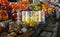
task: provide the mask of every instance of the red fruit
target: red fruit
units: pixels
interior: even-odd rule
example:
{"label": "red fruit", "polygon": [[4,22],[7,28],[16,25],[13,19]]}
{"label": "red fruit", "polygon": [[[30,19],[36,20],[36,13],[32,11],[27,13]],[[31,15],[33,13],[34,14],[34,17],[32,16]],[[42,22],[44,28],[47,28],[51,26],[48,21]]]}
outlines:
{"label": "red fruit", "polygon": [[17,18],[17,13],[13,13],[12,15],[12,19],[16,20]]}
{"label": "red fruit", "polygon": [[[0,20],[6,20],[8,19],[8,14],[3,11],[5,10],[0,10]],[[2,18],[3,19],[1,19],[1,18]]]}
{"label": "red fruit", "polygon": [[22,0],[23,3],[30,3],[30,0]]}
{"label": "red fruit", "polygon": [[11,15],[14,17],[17,17],[17,14],[15,13]]}
{"label": "red fruit", "polygon": [[8,5],[9,4],[7,0],[2,0],[2,4],[4,5]]}
{"label": "red fruit", "polygon": [[13,9],[15,5],[13,4],[15,3],[9,3],[9,7],[10,5]]}
{"label": "red fruit", "polygon": [[2,0],[0,0],[1,3]]}
{"label": "red fruit", "polygon": [[8,6],[4,6],[3,9],[4,10],[9,14],[11,10],[12,9]]}
{"label": "red fruit", "polygon": [[45,3],[46,8],[48,8],[48,3]]}
{"label": "red fruit", "polygon": [[27,4],[22,4],[23,7],[26,8],[28,7]]}
{"label": "red fruit", "polygon": [[2,0],[0,0],[0,1],[1,5],[2,3],[1,4]]}

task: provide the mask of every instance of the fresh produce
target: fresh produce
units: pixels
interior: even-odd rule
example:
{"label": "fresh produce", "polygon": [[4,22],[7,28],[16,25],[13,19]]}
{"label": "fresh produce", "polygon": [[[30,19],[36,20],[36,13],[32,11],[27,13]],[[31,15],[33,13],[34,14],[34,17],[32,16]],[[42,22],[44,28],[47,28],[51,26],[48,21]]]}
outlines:
{"label": "fresh produce", "polygon": [[48,9],[48,12],[49,14],[52,13],[52,9],[53,10],[50,6]]}
{"label": "fresh produce", "polygon": [[[29,26],[31,27],[35,27],[37,22],[39,22],[39,20],[41,20],[40,13],[39,11],[36,11],[36,12],[31,11],[30,13],[33,13],[31,15],[30,14],[28,14],[28,16],[25,15],[25,16],[22,16],[23,17],[22,20],[25,23]],[[29,13],[29,11],[27,11],[27,13]],[[25,13],[26,13],[26,12]],[[30,15],[30,16],[29,16]],[[26,17],[25,16],[26,16]]]}
{"label": "fresh produce", "polygon": [[3,5],[9,5],[9,4],[8,0],[0,0],[0,3]]}
{"label": "fresh produce", "polygon": [[3,15],[2,21],[3,20],[4,21],[8,20],[8,14],[5,12],[4,11],[2,15]]}
{"label": "fresh produce", "polygon": [[11,6],[12,10],[16,11],[14,10],[16,10],[15,5],[16,7],[16,4],[12,2],[13,3],[9,3],[9,6]]}
{"label": "fresh produce", "polygon": [[5,10],[7,14],[10,14],[12,9],[10,6],[6,5],[7,6],[3,5],[3,10]]}
{"label": "fresh produce", "polygon": [[30,0],[22,0],[23,3],[30,3]]}
{"label": "fresh produce", "polygon": [[17,20],[17,13],[13,13],[12,16],[12,20]]}
{"label": "fresh produce", "polygon": [[3,20],[4,21],[8,19],[8,14],[3,11],[5,10],[0,10],[0,18],[1,16],[0,21]]}

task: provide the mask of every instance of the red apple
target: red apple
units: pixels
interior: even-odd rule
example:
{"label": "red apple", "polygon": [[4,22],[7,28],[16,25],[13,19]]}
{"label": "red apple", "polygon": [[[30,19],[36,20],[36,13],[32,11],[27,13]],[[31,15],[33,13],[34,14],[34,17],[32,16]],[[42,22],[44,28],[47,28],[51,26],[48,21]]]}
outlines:
{"label": "red apple", "polygon": [[17,20],[17,13],[13,13],[12,15],[12,19],[15,20]]}

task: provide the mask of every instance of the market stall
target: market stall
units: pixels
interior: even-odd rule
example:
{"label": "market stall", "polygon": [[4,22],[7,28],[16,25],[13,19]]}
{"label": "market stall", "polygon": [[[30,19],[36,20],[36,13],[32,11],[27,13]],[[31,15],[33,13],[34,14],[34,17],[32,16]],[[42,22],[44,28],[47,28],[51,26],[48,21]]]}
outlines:
{"label": "market stall", "polygon": [[[30,37],[37,37],[37,36],[40,36],[41,32],[44,31],[45,27],[47,26],[47,21],[50,17],[53,16],[53,15],[55,13],[54,11],[55,11],[55,7],[52,7],[52,5],[45,2],[39,1],[39,2],[37,2],[35,1],[35,4],[34,1],[32,1],[32,4],[30,0],[22,0],[18,2],[9,2],[7,0],[0,0],[0,25],[1,27],[0,27],[0,34],[1,34],[1,37],[2,37],[2,33],[4,35],[3,37],[7,35],[7,37],[11,35],[15,37],[21,36],[21,37],[29,37],[30,36]],[[5,34],[6,34],[6,35]]]}

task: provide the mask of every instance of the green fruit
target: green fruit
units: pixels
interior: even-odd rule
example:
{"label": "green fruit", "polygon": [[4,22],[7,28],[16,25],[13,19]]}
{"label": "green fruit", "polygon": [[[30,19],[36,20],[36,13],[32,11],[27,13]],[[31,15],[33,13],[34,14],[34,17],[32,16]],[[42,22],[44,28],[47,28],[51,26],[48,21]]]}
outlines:
{"label": "green fruit", "polygon": [[39,6],[35,6],[34,10],[39,10]]}

